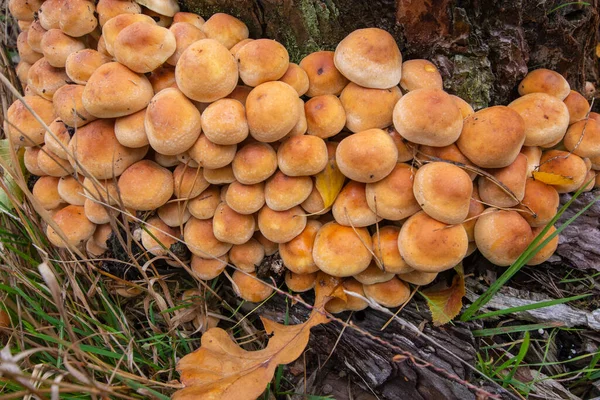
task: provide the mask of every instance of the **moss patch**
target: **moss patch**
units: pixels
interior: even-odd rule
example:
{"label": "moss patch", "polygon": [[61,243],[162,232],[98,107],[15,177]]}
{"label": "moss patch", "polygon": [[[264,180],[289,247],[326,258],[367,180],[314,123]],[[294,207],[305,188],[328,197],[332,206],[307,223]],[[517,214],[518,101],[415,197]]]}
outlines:
{"label": "moss patch", "polygon": [[471,56],[455,55],[452,59],[454,68],[451,79],[446,81],[446,89],[462,98],[468,102],[476,109],[487,107],[491,100],[491,91],[493,87],[494,76],[493,75],[490,62],[488,58],[484,56]]}

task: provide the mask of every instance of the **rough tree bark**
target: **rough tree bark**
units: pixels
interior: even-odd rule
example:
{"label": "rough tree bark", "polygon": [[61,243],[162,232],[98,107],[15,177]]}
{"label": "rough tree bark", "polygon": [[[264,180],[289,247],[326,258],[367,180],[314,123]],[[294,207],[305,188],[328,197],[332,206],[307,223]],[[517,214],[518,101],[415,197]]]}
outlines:
{"label": "rough tree bark", "polygon": [[[517,84],[529,69],[544,67],[558,71],[565,76],[575,90],[582,91],[588,81],[596,84],[600,76],[599,64],[594,52],[599,36],[599,0],[587,0],[588,5],[552,0],[236,0],[179,0],[183,10],[195,12],[207,18],[217,12],[228,12],[247,23],[252,37],[270,37],[286,45],[293,62],[298,62],[308,53],[318,50],[333,50],[339,41],[354,29],[375,26],[385,29],[396,38],[405,59],[426,58],[434,62],[443,74],[446,90],[468,100],[476,109],[496,104],[505,104],[515,97]],[[342,369],[359,372],[365,384],[384,399],[476,399],[476,394],[459,381],[450,379],[435,368],[443,369],[463,380],[483,385],[489,391],[498,393],[503,398],[512,398],[509,394],[480,382],[472,371],[443,349],[448,349],[468,363],[474,366],[477,343],[471,332],[473,325],[460,323],[440,328],[421,323],[430,319],[423,302],[412,302],[401,312],[402,318],[415,325],[421,324],[424,333],[444,346],[433,345],[423,337],[395,322],[382,332],[378,330],[390,317],[372,310],[353,316],[352,323],[398,348],[428,362],[436,368],[419,366],[409,359],[399,362],[391,360],[397,352],[390,346],[347,328],[341,336],[342,325],[336,322],[314,329],[309,347],[324,358],[335,347],[333,354],[328,363]],[[552,263],[566,263],[575,267],[600,269],[600,233],[599,229],[600,205],[597,204],[574,225],[563,232],[561,243]],[[283,296],[276,296],[261,312],[270,318],[281,320],[286,310]],[[297,305],[290,309],[291,322],[303,322],[309,314],[305,307]],[[568,218],[599,193],[582,196],[563,220]]]}

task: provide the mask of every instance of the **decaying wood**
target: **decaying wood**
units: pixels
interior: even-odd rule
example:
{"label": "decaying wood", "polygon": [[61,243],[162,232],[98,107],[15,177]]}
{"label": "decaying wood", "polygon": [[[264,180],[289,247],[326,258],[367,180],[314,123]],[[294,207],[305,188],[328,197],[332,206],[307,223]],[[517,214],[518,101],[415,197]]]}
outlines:
{"label": "decaying wood", "polygon": [[[401,317],[402,323],[394,320],[385,330],[380,330],[390,317],[382,312],[370,309],[353,314],[341,313],[338,317],[368,333],[367,335],[335,321],[325,325],[313,328],[307,357],[323,362],[331,352],[331,357],[322,368],[348,371],[352,376],[351,380],[375,392],[382,399],[475,399],[477,394],[464,384],[469,382],[505,399],[514,398],[509,393],[483,380],[458,358],[474,366],[477,344],[471,333],[475,325],[459,323],[437,328],[430,324],[426,303],[415,299],[402,310]],[[281,322],[286,314],[285,298],[280,295],[274,297],[261,308],[261,315]],[[297,304],[289,308],[290,323],[300,323],[306,320],[309,312],[305,306]],[[393,361],[395,355],[401,356],[402,360],[397,362]],[[422,330],[423,334],[415,333],[415,328]],[[413,325],[413,329],[407,328],[408,324]],[[416,359],[411,360],[410,354]]]}
{"label": "decaying wood", "polygon": [[[600,201],[597,201],[586,213],[582,215],[562,232],[559,239],[559,246],[554,256],[549,261],[550,266],[562,263],[565,263],[574,268],[582,270],[593,270],[600,271]],[[561,217],[559,224],[563,223],[572,217],[580,210],[588,204],[596,199],[600,196],[600,190],[597,189],[591,192],[584,193],[577,198]],[[561,204],[565,204],[573,196],[564,193],[561,197]]]}
{"label": "decaying wood", "polygon": [[[554,323],[561,324],[567,327],[586,327],[600,332],[600,309],[589,312],[572,307],[566,304],[560,304],[539,309],[520,312],[511,314],[511,318],[540,323]],[[515,307],[528,305],[539,302],[553,300],[547,296],[539,293],[534,293],[509,287],[504,287],[498,292],[482,310],[483,312],[495,310],[501,310]],[[467,279],[467,299],[474,301],[478,296],[471,288],[480,293],[487,288],[471,279]]]}

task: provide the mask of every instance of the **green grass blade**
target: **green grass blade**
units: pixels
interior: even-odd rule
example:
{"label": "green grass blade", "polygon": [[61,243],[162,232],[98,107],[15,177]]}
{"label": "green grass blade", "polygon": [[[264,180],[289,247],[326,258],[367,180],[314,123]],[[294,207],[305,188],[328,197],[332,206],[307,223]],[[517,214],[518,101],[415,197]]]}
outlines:
{"label": "green grass blade", "polygon": [[511,370],[507,377],[507,382],[512,381],[515,374],[517,370],[523,361],[529,349],[530,343],[530,336],[529,331],[526,331],[524,337],[523,342],[516,357],[515,356],[515,361]]}
{"label": "green grass blade", "polygon": [[575,5],[590,6],[590,3],[581,1],[577,1],[573,2],[569,2],[559,5],[552,9],[546,14],[547,16],[561,9],[571,5]]}
{"label": "green grass blade", "polygon": [[498,310],[493,311],[471,317],[470,320],[474,320],[487,318],[500,316],[519,312],[532,310],[539,309],[565,303],[582,299],[590,296],[592,294],[586,294],[582,295],[579,295],[566,298],[543,301],[525,305]]}
{"label": "green grass blade", "polygon": [[496,335],[529,331],[543,329],[559,328],[565,326],[559,322],[554,322],[552,323],[528,324],[527,325],[509,326],[496,328],[492,328],[477,330],[472,331],[473,336],[478,337],[492,336]]}

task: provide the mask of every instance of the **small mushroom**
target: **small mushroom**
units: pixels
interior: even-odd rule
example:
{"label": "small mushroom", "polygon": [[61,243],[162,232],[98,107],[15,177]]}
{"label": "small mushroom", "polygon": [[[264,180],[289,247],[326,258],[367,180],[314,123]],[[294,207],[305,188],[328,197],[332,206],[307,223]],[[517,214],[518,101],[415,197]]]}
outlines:
{"label": "small mushroom", "polygon": [[440,272],[454,267],[465,257],[468,245],[467,233],[462,225],[449,226],[428,216],[425,212],[421,211],[409,218],[402,226],[398,240],[399,251],[406,263],[416,270],[426,272]]}
{"label": "small mushroom", "polygon": [[528,73],[518,86],[518,93],[522,96],[532,93],[545,93],[556,97],[562,101],[570,94],[570,88],[569,84],[565,78],[557,72],[546,69],[536,69]]}
{"label": "small mushroom", "polygon": [[319,221],[313,220],[308,220],[305,227],[299,235],[287,242],[279,244],[279,253],[284,264],[289,270],[295,274],[308,274],[316,272],[319,270],[313,258],[313,247],[315,238],[322,225]]}
{"label": "small mushroom", "polygon": [[135,113],[122,117],[116,119],[115,122],[114,129],[116,138],[121,145],[132,148],[141,148],[149,145],[149,141],[145,129],[145,124],[146,108]]}
{"label": "small mushroom", "polygon": [[309,86],[309,81],[307,73],[297,64],[293,63],[289,63],[287,70],[284,74],[279,80],[283,82],[288,84],[294,88],[298,94],[298,96],[302,96],[307,93]]}
{"label": "small mushroom", "polygon": [[271,145],[264,143],[249,143],[239,149],[234,158],[232,164],[233,173],[236,180],[245,185],[250,185],[262,182],[271,176],[277,170],[277,156]]}
{"label": "small mushroom", "polygon": [[69,80],[64,68],[56,68],[50,65],[50,64],[46,58],[41,58],[31,66],[28,73],[27,88],[37,95],[42,97],[47,100],[52,100],[55,92],[61,87],[65,85]]}
{"label": "small mushroom", "polygon": [[484,257],[493,263],[500,266],[508,266],[515,262],[531,242],[533,239],[532,229],[524,218],[518,212],[514,211],[494,210],[490,208],[489,212],[485,213],[479,217],[475,226],[475,240],[477,247]]}
{"label": "small mushroom", "polygon": [[[235,88],[238,82],[238,68],[234,58],[227,48],[216,40],[210,39],[203,39],[193,43],[183,52],[178,61],[175,70],[176,81],[180,90],[190,99],[201,102],[213,102],[230,94]],[[206,31],[207,36],[211,37]]]}
{"label": "small mushroom", "polygon": [[206,180],[210,183],[216,185],[233,183],[236,179],[232,166],[232,163],[224,167],[215,169],[204,168],[203,173]]}
{"label": "small mushroom", "polygon": [[102,41],[108,54],[114,57],[114,44],[120,32],[129,26],[137,22],[144,22],[155,26],[155,21],[149,16],[139,13],[124,13],[115,16],[106,22],[102,27]]}
{"label": "small mushroom", "polygon": [[394,126],[400,135],[411,142],[431,146],[442,147],[454,143],[461,135],[461,131],[463,127],[463,117],[454,100],[444,90],[426,88],[411,91],[402,97],[396,104],[393,111],[393,120]]}
{"label": "small mushroom", "polygon": [[600,156],[600,123],[593,119],[586,119],[574,123],[568,129],[564,138],[564,144],[566,149],[583,158],[592,158]]}
{"label": "small mushroom", "polygon": [[494,106],[478,111],[465,119],[462,132],[456,143],[461,152],[472,162],[481,168],[501,168],[510,165],[517,157],[526,137],[524,120],[517,112],[507,106]]}
{"label": "small mushroom", "polygon": [[77,128],[82,126],[97,119],[96,117],[87,112],[82,103],[82,96],[86,86],[80,85],[73,85],[69,84],[63,86],[56,91],[53,98],[54,109],[57,116],[62,122],[68,126]]}
{"label": "small mushroom", "polygon": [[395,40],[387,31],[377,28],[356,29],[345,37],[336,47],[334,59],[336,68],[349,80],[361,86],[369,88],[384,89],[390,88],[399,84],[402,70],[402,56]]}
{"label": "small mushroom", "polygon": [[273,81],[260,84],[251,91],[246,100],[246,114],[250,135],[258,141],[267,143],[274,142],[283,138],[292,130],[297,123],[300,117],[300,113],[297,106],[296,108],[298,96],[296,91],[286,83],[278,81]]}
{"label": "small mushroom", "polygon": [[200,195],[204,191],[211,185],[205,180],[203,173],[202,168],[192,168],[184,164],[179,164],[173,172],[174,194],[178,199],[192,199]]}
{"label": "small mushroom", "polygon": [[13,145],[22,146],[34,146],[44,143],[45,128],[39,122],[29,110],[28,107],[46,124],[50,124],[56,117],[53,106],[51,102],[39,96],[32,95],[24,97],[24,103],[20,100],[16,100],[8,109],[5,118],[4,125],[5,131]]}
{"label": "small mushroom", "polygon": [[192,216],[185,225],[184,230],[184,240],[187,246],[192,253],[199,257],[205,258],[216,257],[220,257],[226,254],[232,246],[232,244],[220,241],[214,236],[213,229],[213,219],[200,220]]}
{"label": "small mushroom", "polygon": [[96,17],[96,9],[93,1],[83,0],[68,0],[63,3],[61,8],[59,20],[59,28],[67,35],[74,37],[81,37],[94,31],[98,25],[98,20]]}
{"label": "small mushroom", "polygon": [[370,208],[366,197],[365,190],[366,184],[354,181],[350,181],[345,185],[336,198],[332,208],[332,214],[336,222],[341,225],[355,227],[366,227],[375,224],[383,219]]}
{"label": "small mushroom", "polygon": [[340,96],[340,100],[345,112],[346,120],[345,125],[347,129],[353,132],[358,132],[374,128],[382,129],[392,125],[393,119],[393,110],[395,105],[402,96],[400,89],[396,86],[386,89],[376,89],[364,88],[352,82],[345,87]]}
{"label": "small mushroom", "polygon": [[497,169],[491,169],[487,171],[513,193],[514,197],[505,192],[497,183],[483,176],[478,177],[478,187],[481,198],[486,204],[497,207],[515,207],[524,198],[528,164],[527,157],[521,152],[517,157],[515,161],[506,167]]}
{"label": "small mushroom", "polygon": [[585,97],[581,94],[573,90],[571,90],[568,96],[563,100],[569,112],[569,124],[572,124],[585,118],[590,108],[589,103]]}
{"label": "small mushroom", "polygon": [[408,301],[410,297],[410,289],[407,284],[397,278],[392,278],[391,280],[384,282],[367,285],[363,284],[364,293],[368,298],[385,307],[397,307]]}
{"label": "small mushroom", "polygon": [[543,153],[540,162],[539,171],[553,174],[564,177],[568,177],[572,182],[553,186],[559,194],[573,191],[580,187],[584,182],[588,169],[583,159],[575,154],[569,153],[565,151],[557,150],[551,150]]}
{"label": "small mushroom", "polygon": [[224,271],[228,264],[229,259],[227,254],[218,257],[212,258],[203,258],[198,256],[194,254],[192,255],[191,266],[190,266],[194,274],[198,279],[207,280],[211,280],[217,277]]}
{"label": "small mushroom", "polygon": [[[526,264],[532,266],[541,264],[549,259],[553,255],[557,248],[559,240],[559,236],[557,235],[552,239],[544,246],[536,252],[533,256]],[[540,244],[556,231],[556,229],[553,225],[546,233],[538,244]],[[532,229],[533,237],[535,238],[539,236],[544,227],[535,227]]]}
{"label": "small mushroom", "polygon": [[343,130],[346,120],[346,114],[339,98],[333,95],[320,95],[312,98],[303,105],[307,124],[307,131],[309,135],[313,135],[325,139],[334,136]]}
{"label": "small mushroom", "polygon": [[298,274],[291,271],[287,271],[285,275],[285,282],[288,289],[294,292],[305,292],[310,290],[314,288],[316,282],[317,274],[316,272],[312,273],[302,274]]}
{"label": "small mushroom", "polygon": [[157,209],[157,215],[167,226],[172,227],[179,227],[184,225],[191,216],[187,206],[184,202],[176,201],[172,202],[169,202],[165,204]]}
{"label": "small mushroom", "polygon": [[19,56],[19,59],[24,61],[32,65],[45,56],[41,53],[37,52],[32,49],[28,42],[28,31],[23,31],[18,35],[17,40],[17,48]]}
{"label": "small mushroom", "polygon": [[279,147],[277,151],[277,162],[280,170],[285,174],[289,176],[308,176],[315,175],[323,170],[326,166],[329,158],[327,146],[323,139],[310,135],[300,135],[291,137],[285,140]]}
{"label": "small mushroom", "polygon": [[31,25],[27,31],[26,39],[29,46],[33,51],[38,53],[42,53],[42,49],[41,42],[43,35],[48,31],[42,27],[39,19],[34,21],[33,21]]}
{"label": "small mushroom", "polygon": [[248,242],[254,233],[256,223],[253,216],[241,214],[236,212],[225,203],[221,203],[216,207],[213,223],[213,228],[214,236],[220,241],[236,245],[240,245]]}
{"label": "small mushroom", "polygon": [[210,104],[203,112],[201,118],[203,132],[207,139],[213,143],[219,145],[234,145],[242,142],[248,137],[249,131],[248,124],[245,113],[245,109],[241,102],[231,99],[222,99]]}
{"label": "small mushroom", "polygon": [[257,303],[265,300],[273,293],[273,289],[257,278],[256,273],[251,273],[249,274],[236,270],[232,277],[234,290],[239,297],[246,301]]}
{"label": "small mushroom", "polygon": [[119,197],[122,201],[124,206],[136,210],[147,211],[154,210],[165,204],[169,200],[173,194],[173,174],[165,168],[149,160],[143,160],[133,164],[125,170],[118,180]]}
{"label": "small mushroom", "polygon": [[49,225],[46,230],[46,234],[50,242],[56,247],[65,248],[69,246],[78,246],[83,243],[92,236],[97,226],[85,217],[83,206],[70,205],[55,213],[52,219],[66,239],[66,241]]}
{"label": "small mushroom", "polygon": [[288,242],[300,234],[304,229],[307,223],[307,219],[302,209],[298,206],[292,208],[284,211],[275,211],[264,205],[258,213],[258,226],[262,234],[271,241],[277,243],[283,243]]}
{"label": "small mushroom", "polygon": [[33,187],[32,193],[34,198],[38,201],[43,208],[47,210],[52,210],[58,208],[64,201],[60,195],[58,189],[59,178],[50,176],[41,176],[36,182]]}
{"label": "small mushroom", "polygon": [[230,15],[221,13],[214,14],[203,24],[201,28],[208,38],[213,39],[219,42],[228,49],[232,48],[237,43],[248,38],[249,34],[248,27],[240,20]]}
{"label": "small mushroom", "polygon": [[[353,278],[347,278],[341,283],[346,294],[346,299],[335,297],[326,303],[325,308],[328,312],[335,314],[345,311],[361,311],[368,307],[368,302],[364,300],[365,294],[362,284]],[[351,295],[356,293],[356,296]]]}
{"label": "small mushroom", "polygon": [[27,21],[33,21],[36,13],[44,2],[44,0],[8,0],[8,9],[10,13],[16,20]]}
{"label": "small mushroom", "polygon": [[315,238],[313,248],[313,259],[320,270],[330,275],[340,277],[352,276],[365,270],[370,264],[372,257],[371,251],[372,245],[371,238],[366,228],[354,228],[340,225],[335,222],[329,222],[320,228]]}
{"label": "small mushroom", "polygon": [[367,202],[371,210],[379,216],[392,221],[398,221],[407,218],[419,211],[421,208],[414,195],[413,187],[416,170],[407,164],[397,163],[391,173],[384,178],[376,182],[367,184],[365,191]]}
{"label": "small mushroom", "polygon": [[398,278],[405,282],[415,285],[424,286],[429,284],[434,281],[438,274],[437,272],[431,272],[433,273],[419,271],[411,271],[406,273],[398,274]]}
{"label": "small mushroom", "polygon": [[395,277],[395,274],[388,271],[382,270],[375,261],[371,261],[371,262],[367,268],[359,273],[355,274],[354,278],[360,282],[365,285],[371,285],[377,283],[387,282]]}
{"label": "small mushroom", "polygon": [[118,15],[123,14],[141,14],[142,10],[140,5],[133,0],[99,0],[96,6],[97,13],[100,26],[103,27],[107,21]]}
{"label": "small mushroom", "polygon": [[24,158],[23,162],[27,171],[34,175],[42,177],[42,176],[47,175],[39,168],[38,161],[38,156],[41,149],[40,147],[26,147],[24,153]]}
{"label": "small mushroom", "polygon": [[244,243],[233,245],[229,252],[230,262],[234,264],[239,269],[245,272],[254,272],[257,266],[261,264],[265,255],[264,247],[256,240],[251,238]]}
{"label": "small mushroom", "polygon": [[68,77],[73,82],[81,85],[85,85],[95,70],[102,65],[112,61],[109,57],[93,49],[83,49],[69,54],[65,62],[65,70]]}
{"label": "small mushroom", "polygon": [[[418,169],[415,175],[414,180],[413,190],[415,198],[422,208],[430,217],[447,224],[460,224],[465,220],[468,214],[473,187],[472,181],[468,174],[459,167],[449,163],[441,162],[431,162]],[[525,179],[525,170],[523,170],[523,182]]]}
{"label": "small mushroom", "polygon": [[414,59],[412,60],[404,61],[402,64],[402,76],[400,82],[400,87],[408,92],[418,89],[426,88],[443,89],[443,82],[441,74],[435,65],[430,61],[422,59]]}
{"label": "small mushroom", "polygon": [[167,255],[170,246],[177,243],[180,235],[180,232],[178,228],[173,228],[164,223],[160,218],[155,217],[148,220],[142,228],[141,237],[141,241],[144,248],[153,255],[158,256],[162,256]]}
{"label": "small mushroom", "polygon": [[336,68],[334,61],[334,52],[330,51],[318,51],[310,54],[303,58],[299,65],[306,73],[308,78],[309,84],[308,89],[305,94],[308,98],[322,95],[339,95],[348,83],[348,79]]}
{"label": "small mushroom", "polygon": [[174,17],[179,11],[179,6],[175,0],[136,0],[137,3],[161,15],[170,17]]}
{"label": "small mushroom", "polygon": [[85,202],[86,198],[84,195],[84,191],[83,184],[84,177],[80,175],[78,178],[71,176],[64,176],[59,179],[58,184],[58,192],[61,198],[67,203],[73,205],[83,206]]}
{"label": "small mushroom", "polygon": [[151,24],[144,21],[139,21],[131,24],[120,31],[116,37],[113,44],[113,53],[117,61],[124,65],[133,71],[139,73],[147,73],[152,71],[167,61],[174,53],[177,47],[175,36],[170,30],[155,24]]}
{"label": "small mushroom", "polygon": [[336,159],[337,165],[341,172],[347,177],[358,182],[369,183],[380,181],[392,172],[397,162],[398,152],[395,144],[389,135],[381,129],[369,129],[349,136],[341,141],[336,150]]}
{"label": "small mushroom", "polygon": [[400,228],[396,226],[386,226],[376,230],[372,236],[373,250],[373,254],[376,262],[382,270],[395,274],[400,274],[412,271],[413,269],[404,260],[400,254],[398,246],[398,239],[400,232]]}
{"label": "small mushroom", "polygon": [[59,157],[47,148],[47,146],[42,146],[41,150],[38,154],[38,164],[39,168],[43,171],[45,175],[60,177],[72,174],[74,170],[73,166],[68,161],[63,159]]}
{"label": "small mushroom", "polygon": [[310,194],[313,187],[313,183],[311,178],[306,176],[287,176],[279,170],[266,181],[264,188],[264,198],[268,207],[276,211],[282,211],[287,210],[302,203]]}
{"label": "small mushroom", "polygon": [[153,89],[148,80],[145,76],[135,73],[116,61],[102,65],[95,70],[88,80],[82,98],[85,109],[91,114],[99,118],[116,118],[132,114],[147,107],[153,96]]}
{"label": "small mushroom", "polygon": [[274,40],[268,39],[258,39],[250,42],[243,46],[234,54],[239,67],[240,79],[248,86],[255,87],[263,83],[280,79],[287,71],[289,64],[289,56],[285,47],[281,44]]}
{"label": "small mushroom", "polygon": [[525,125],[525,146],[540,146],[547,147],[551,146],[563,137],[569,125],[569,111],[566,105],[560,99],[545,93],[530,93],[519,98],[510,103],[508,107],[518,112],[524,120]]}
{"label": "small mushroom", "polygon": [[188,151],[189,156],[200,165],[209,169],[216,169],[224,167],[228,165],[233,161],[236,154],[237,145],[222,145],[216,144],[209,140],[205,134],[201,134],[196,141]]}
{"label": "small mushroom", "polygon": [[114,120],[110,119],[98,119],[78,129],[70,140],[68,148],[69,152],[68,156],[72,166],[78,171],[83,172],[98,179],[110,179],[120,175],[129,167],[143,158],[147,152],[147,147],[134,149],[123,146],[116,139],[114,128]]}
{"label": "small mushroom", "polygon": [[194,13],[187,12],[183,12],[179,11],[173,15],[173,24],[183,22],[189,23],[193,25],[198,28],[202,28],[202,26],[206,21],[200,16]]}

